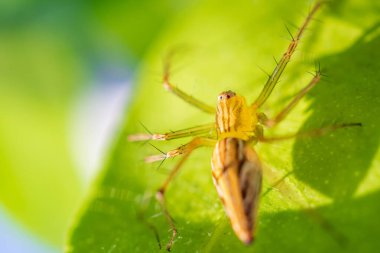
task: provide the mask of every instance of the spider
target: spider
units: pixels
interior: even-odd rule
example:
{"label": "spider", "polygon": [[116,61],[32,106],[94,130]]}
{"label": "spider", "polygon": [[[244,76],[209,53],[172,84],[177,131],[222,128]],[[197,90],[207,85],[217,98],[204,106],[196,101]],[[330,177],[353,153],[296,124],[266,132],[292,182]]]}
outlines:
{"label": "spider", "polygon": [[[131,141],[156,140],[168,140],[185,137],[196,136],[188,143],[168,152],[147,157],[145,162],[154,162],[181,155],[182,156],[169,175],[157,192],[156,196],[161,206],[167,220],[172,230],[172,235],[165,249],[170,250],[177,234],[177,230],[173,220],[165,204],[165,192],[170,182],[180,169],[193,150],[203,146],[210,146],[215,148],[211,159],[213,182],[236,235],[244,244],[251,244],[254,239],[262,180],[262,167],[257,154],[252,146],[258,142],[270,142],[304,136],[319,136],[339,128],[357,126],[361,126],[360,123],[337,124],[309,131],[277,137],[265,137],[263,133],[263,127],[272,128],[281,122],[303,97],[320,81],[322,75],[319,67],[308,84],[298,92],[288,105],[273,118],[268,118],[260,109],[267,100],[296,49],[301,38],[316,12],[320,9],[322,2],[317,2],[311,10],[291,41],[287,49],[269,77],[257,99],[249,105],[243,96],[239,95],[232,91],[224,91],[218,95],[216,109],[185,93],[170,82],[170,60],[165,61],[163,79],[164,88],[190,104],[207,113],[215,114],[215,121],[212,123],[177,131],[160,134],[134,134],[127,137]],[[201,137],[211,132],[216,133],[214,137]]]}

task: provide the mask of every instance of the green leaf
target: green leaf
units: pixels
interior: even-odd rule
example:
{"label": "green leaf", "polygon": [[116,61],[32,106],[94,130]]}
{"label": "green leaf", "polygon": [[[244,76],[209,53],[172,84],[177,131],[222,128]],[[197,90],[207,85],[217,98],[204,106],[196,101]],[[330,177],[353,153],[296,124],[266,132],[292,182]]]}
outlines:
{"label": "green leaf", "polygon": [[[378,236],[380,201],[378,136],[379,119],[375,116],[380,104],[380,88],[376,83],[380,76],[378,58],[379,33],[375,22],[378,18],[379,4],[358,1],[349,3],[339,2],[327,6],[317,18],[324,22],[315,22],[304,37],[300,48],[264,108],[268,115],[273,115],[281,109],[293,95],[312,78],[306,71],[314,69],[314,61],[320,62],[327,76],[297,107],[277,129],[265,132],[269,136],[311,129],[335,123],[361,122],[364,127],[341,129],[327,136],[268,144],[259,144],[256,148],[264,165],[264,185],[259,214],[257,237],[253,245],[247,247],[238,240],[231,229],[211,180],[210,159],[212,150],[203,148],[194,152],[170,186],[166,195],[168,208],[175,221],[179,233],[172,250],[177,252],[374,252],[380,245]],[[310,6],[300,1],[291,5],[283,1],[261,2],[236,1],[232,4],[208,1],[181,12],[153,46],[140,68],[137,90],[126,116],[125,126],[116,141],[109,159],[89,201],[83,206],[83,212],[76,221],[67,246],[67,252],[159,252],[158,236],[163,248],[172,234],[153,195],[177,160],[167,161],[160,167],[143,163],[143,156],[158,152],[152,146],[126,142],[127,134],[145,131],[139,121],[155,132],[164,132],[212,122],[214,117],[202,113],[165,91],[160,84],[161,56],[171,48],[182,48],[173,61],[173,82],[192,95],[212,105],[221,91],[231,89],[253,102],[267,77],[256,66],[269,70],[274,68],[273,55],[279,57],[290,43],[280,37],[288,36],[283,25],[286,19],[298,24],[302,21],[301,10],[307,10]],[[153,143],[160,149],[167,151],[185,143],[187,140]],[[355,9],[367,17],[359,21],[351,14]],[[273,187],[272,177],[284,177],[280,185]]]}

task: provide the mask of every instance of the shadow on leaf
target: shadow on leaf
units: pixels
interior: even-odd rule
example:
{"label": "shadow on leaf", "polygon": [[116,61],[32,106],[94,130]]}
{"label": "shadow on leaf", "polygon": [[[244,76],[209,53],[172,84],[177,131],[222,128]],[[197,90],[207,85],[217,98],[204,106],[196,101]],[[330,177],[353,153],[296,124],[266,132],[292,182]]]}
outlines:
{"label": "shadow on leaf", "polygon": [[372,37],[380,29],[380,24],[376,24],[373,28],[369,29],[356,43],[342,53],[329,56],[321,60],[328,70],[326,82],[321,82],[312,93],[312,113],[300,131],[334,123],[344,123],[359,122],[363,123],[363,128],[350,128],[339,130],[328,136],[317,138],[297,140],[293,148],[294,164],[294,172],[296,177],[324,194],[337,200],[351,197],[366,174],[379,145],[379,136],[380,118],[376,116],[380,105],[380,87],[377,82],[380,78],[380,62],[373,59],[380,59],[380,52],[377,47],[380,43],[380,36]]}

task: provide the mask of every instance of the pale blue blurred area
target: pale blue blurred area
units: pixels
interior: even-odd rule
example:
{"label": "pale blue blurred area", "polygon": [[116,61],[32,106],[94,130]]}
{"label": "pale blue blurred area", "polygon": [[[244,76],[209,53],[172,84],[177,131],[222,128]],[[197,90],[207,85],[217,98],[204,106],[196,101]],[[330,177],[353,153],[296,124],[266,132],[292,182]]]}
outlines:
{"label": "pale blue blurred area", "polygon": [[6,213],[4,209],[0,205],[0,252],[3,253],[51,253],[60,252],[60,250],[51,245],[49,245],[41,240],[31,233],[27,231],[11,217]]}
{"label": "pale blue blurred area", "polygon": [[68,128],[69,132],[68,140],[72,154],[73,161],[78,169],[78,173],[85,188],[88,189],[98,172],[103,167],[103,162],[107,155],[112,145],[112,141],[120,130],[120,126],[124,112],[129,100],[131,87],[132,83],[128,76],[123,73],[118,73],[118,69],[123,69],[123,72],[128,72],[128,66],[121,64],[110,64],[107,68],[104,66],[97,71],[97,76],[93,80],[91,84],[78,93],[72,103],[68,120]]}

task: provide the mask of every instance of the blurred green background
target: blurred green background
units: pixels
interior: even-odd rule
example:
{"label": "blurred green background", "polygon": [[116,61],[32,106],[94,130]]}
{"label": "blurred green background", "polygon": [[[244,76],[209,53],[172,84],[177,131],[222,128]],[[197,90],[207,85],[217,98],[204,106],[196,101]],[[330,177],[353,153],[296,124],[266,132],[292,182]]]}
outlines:
{"label": "blurred green background", "polygon": [[[309,1],[280,1],[240,0],[232,2],[211,0],[203,1],[145,0],[135,1],[42,1],[4,0],[0,4],[0,252],[7,252],[128,252],[154,252],[160,250],[148,223],[159,231],[161,243],[165,244],[170,233],[157,204],[150,198],[176,161],[168,161],[157,171],[157,165],[147,165],[142,162],[142,157],[157,152],[151,146],[125,142],[127,134],[144,131],[139,122],[143,122],[152,131],[165,132],[210,122],[213,118],[189,106],[163,90],[160,84],[162,56],[172,48],[181,48],[173,61],[173,80],[181,88],[212,105],[218,93],[227,89],[235,90],[251,101],[256,97],[267,77],[259,68],[270,72],[274,65],[273,56],[279,58],[289,42],[285,24],[294,32],[314,2]],[[320,62],[328,77],[309,94],[273,135],[313,128],[337,122],[363,122],[364,128],[346,130],[315,140],[299,140],[258,147],[265,168],[278,170],[280,175],[290,174],[289,180],[294,190],[285,196],[273,190],[262,198],[258,238],[252,247],[244,247],[232,233],[212,184],[209,168],[210,150],[195,153],[168,191],[168,204],[181,232],[172,251],[179,252],[295,252],[373,252],[380,246],[377,237],[380,225],[377,215],[380,210],[380,155],[378,150],[380,122],[377,118],[380,101],[379,75],[380,39],[379,26],[380,4],[376,1],[332,1],[324,7],[306,34],[297,53],[264,109],[271,116],[285,105],[291,96],[312,77],[305,72],[314,70],[314,61]],[[332,228],[327,228],[306,215],[291,199],[300,199],[327,219]],[[161,149],[169,150],[186,141],[158,144]],[[264,190],[271,188],[270,182],[265,182]]]}
{"label": "blurred green background", "polygon": [[[0,106],[1,110],[0,125],[0,196],[4,225],[10,219],[20,228],[56,249],[63,249],[64,237],[74,214],[78,209],[95,171],[101,167],[103,157],[112,138],[116,123],[123,109],[134,74],[146,50],[177,9],[181,9],[183,4],[172,1],[113,1],[109,2],[97,1],[10,1],[0,2]],[[6,239],[0,239],[0,247],[7,247]],[[1,237],[6,238],[7,231],[1,231]]]}

